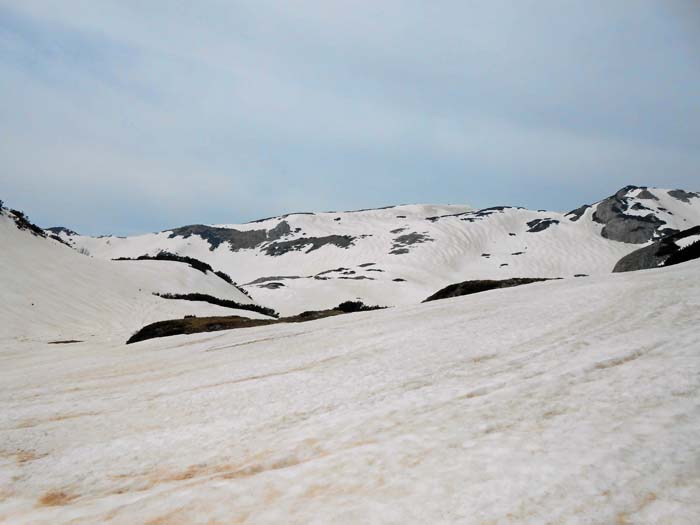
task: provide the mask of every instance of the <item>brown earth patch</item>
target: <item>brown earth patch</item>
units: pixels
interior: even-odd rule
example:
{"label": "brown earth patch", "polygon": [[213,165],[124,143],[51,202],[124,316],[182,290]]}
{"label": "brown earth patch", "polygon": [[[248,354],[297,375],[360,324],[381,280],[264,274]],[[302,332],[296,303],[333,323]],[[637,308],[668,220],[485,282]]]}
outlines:
{"label": "brown earth patch", "polygon": [[42,506],[62,506],[67,505],[77,498],[77,496],[61,491],[51,491],[44,494],[37,502]]}

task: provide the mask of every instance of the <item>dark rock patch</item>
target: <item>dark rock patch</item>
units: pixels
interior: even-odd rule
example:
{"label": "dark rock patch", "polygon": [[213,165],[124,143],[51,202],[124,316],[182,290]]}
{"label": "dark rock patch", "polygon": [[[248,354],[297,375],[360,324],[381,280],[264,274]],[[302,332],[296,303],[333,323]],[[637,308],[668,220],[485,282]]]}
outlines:
{"label": "dark rock patch", "polygon": [[674,189],[676,190],[671,190],[667,193],[672,197],[686,203],[690,203],[690,199],[696,198],[700,198],[700,193],[694,192],[688,192],[684,190],[678,189]]}
{"label": "dark rock patch", "polygon": [[299,215],[308,215],[312,216],[316,214],[312,212],[294,212],[279,216],[271,217],[250,221],[247,223],[250,224],[259,223],[275,219],[285,219],[292,216]]}
{"label": "dark rock patch", "polygon": [[376,279],[370,277],[364,276],[347,276],[343,275],[338,277],[338,279],[351,280],[374,280]]}
{"label": "dark rock patch", "polygon": [[434,241],[427,233],[421,233],[413,232],[396,237],[393,241],[392,248],[389,253],[395,255],[408,253],[408,246]]}
{"label": "dark rock patch", "polygon": [[363,268],[376,265],[378,263],[371,262],[369,263],[365,263],[358,265],[359,267]]}
{"label": "dark rock patch", "polygon": [[498,267],[505,267],[510,265],[507,263],[503,263]]}
{"label": "dark rock patch", "polygon": [[582,274],[578,273],[580,274],[574,274],[574,277],[578,278],[582,277],[586,277],[590,276],[587,274]]}
{"label": "dark rock patch", "polygon": [[402,227],[404,228],[398,228],[390,231],[390,233],[395,234],[401,233],[402,232],[406,230],[408,228]]}
{"label": "dark rock patch", "polygon": [[320,276],[325,275],[331,273],[338,273],[349,270],[349,268],[341,267],[339,268],[333,269],[322,271],[324,272],[320,272],[315,276]]}
{"label": "dark rock patch", "polygon": [[545,218],[543,219],[537,219],[527,222],[528,229],[527,232],[532,233],[540,232],[545,230],[554,225],[559,224],[559,220],[554,219],[550,218]]}
{"label": "dark rock patch", "polygon": [[384,270],[377,268],[370,268],[365,271],[372,272],[384,272]]}
{"label": "dark rock patch", "polygon": [[637,195],[636,198],[641,199],[650,200],[654,200],[658,201],[659,200],[657,196],[650,192],[647,188],[643,188]]}
{"label": "dark rock patch", "polygon": [[55,341],[49,341],[48,344],[69,344],[85,342],[81,340],[57,340]]}
{"label": "dark rock patch", "polygon": [[264,277],[260,277],[250,282],[245,284],[246,286],[250,285],[254,285],[271,281],[290,280],[303,278],[300,276],[266,276]]}
{"label": "dark rock patch", "polygon": [[278,289],[286,286],[284,285],[286,284],[279,282],[269,282],[267,283],[258,285],[259,288],[273,289],[271,290]]}
{"label": "dark rock patch", "polygon": [[516,233],[511,233],[513,232],[509,233],[509,236],[513,237],[517,235]]}
{"label": "dark rock patch", "polygon": [[473,294],[495,289],[513,287],[542,281],[553,280],[546,278],[512,278],[503,280],[476,280],[466,281],[450,285],[440,290],[423,301],[426,302],[453,297]]}
{"label": "dark rock patch", "polygon": [[586,204],[576,209],[571,211],[565,215],[570,221],[574,222],[578,220],[584,215],[585,211],[591,207],[591,206]]}
{"label": "dark rock patch", "polygon": [[305,253],[309,253],[327,245],[334,246],[346,249],[350,246],[354,245],[355,237],[347,235],[330,235],[322,237],[306,237],[292,240],[272,242],[263,248],[264,253],[271,256],[279,256],[292,251],[300,251],[305,249]]}
{"label": "dark rock patch", "polygon": [[391,280],[394,282],[406,282],[406,279],[400,278],[395,278]]}
{"label": "dark rock patch", "polygon": [[473,222],[484,219],[495,213],[502,213],[505,209],[514,209],[509,206],[496,206],[474,211],[470,211],[430,217],[425,218],[429,221],[435,222],[441,219],[451,217],[460,217],[460,220],[468,222]]}
{"label": "dark rock patch", "polygon": [[397,215],[396,218],[406,219],[405,218],[407,217],[404,215]]}
{"label": "dark rock patch", "polygon": [[515,252],[511,253],[512,256],[516,256],[524,254],[524,252],[520,251],[519,252]]}

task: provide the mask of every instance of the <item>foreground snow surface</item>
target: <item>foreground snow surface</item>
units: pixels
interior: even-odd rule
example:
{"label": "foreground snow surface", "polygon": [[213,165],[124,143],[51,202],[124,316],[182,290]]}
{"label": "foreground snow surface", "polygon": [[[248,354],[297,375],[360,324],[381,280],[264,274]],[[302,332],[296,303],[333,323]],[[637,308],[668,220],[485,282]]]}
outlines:
{"label": "foreground snow surface", "polygon": [[700,264],[695,261],[664,269],[542,283],[408,307],[350,315],[313,322],[168,338],[126,346],[109,341],[54,345],[25,340],[5,341],[0,351],[0,522],[16,524],[228,524],[235,523],[698,524],[700,511]]}

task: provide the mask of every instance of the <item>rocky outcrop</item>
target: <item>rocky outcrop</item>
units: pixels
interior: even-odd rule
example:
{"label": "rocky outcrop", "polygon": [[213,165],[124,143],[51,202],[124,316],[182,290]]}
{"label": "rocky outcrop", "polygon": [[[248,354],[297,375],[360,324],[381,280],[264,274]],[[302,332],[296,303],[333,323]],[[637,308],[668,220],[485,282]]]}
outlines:
{"label": "rocky outcrop", "polygon": [[559,224],[559,220],[554,219],[550,218],[546,218],[542,219],[537,219],[527,222],[528,229],[527,232],[531,233],[535,233],[543,231],[547,229],[553,225]]}
{"label": "rocky outcrop", "polygon": [[[646,215],[634,215],[625,213],[631,208],[629,192],[641,188],[634,186],[625,186],[614,195],[598,203],[592,217],[594,221],[604,225],[600,234],[607,239],[622,242],[636,244],[645,243],[660,235],[660,231],[666,223],[651,212]],[[648,192],[645,187],[640,189]]]}
{"label": "rocky outcrop", "polygon": [[219,247],[222,243],[229,243],[231,251],[235,252],[244,249],[253,249],[266,242],[274,241],[290,234],[291,230],[289,224],[285,221],[281,221],[278,225],[269,230],[262,229],[258,230],[246,230],[242,231],[231,228],[225,228],[202,225],[194,225],[186,226],[170,230],[170,238],[179,237],[188,238],[193,235],[199,236],[210,244],[210,250],[212,251]]}
{"label": "rocky outcrop", "polygon": [[614,273],[624,272],[655,268],[666,265],[672,257],[676,258],[678,253],[682,251],[680,247],[676,244],[676,241],[695,235],[700,235],[700,226],[696,226],[680,232],[670,235],[650,245],[630,253],[618,261],[613,269]]}
{"label": "rocky outcrop", "polygon": [[586,204],[576,209],[571,211],[565,215],[570,221],[574,222],[578,220],[583,216],[587,209],[591,207],[590,205]]}

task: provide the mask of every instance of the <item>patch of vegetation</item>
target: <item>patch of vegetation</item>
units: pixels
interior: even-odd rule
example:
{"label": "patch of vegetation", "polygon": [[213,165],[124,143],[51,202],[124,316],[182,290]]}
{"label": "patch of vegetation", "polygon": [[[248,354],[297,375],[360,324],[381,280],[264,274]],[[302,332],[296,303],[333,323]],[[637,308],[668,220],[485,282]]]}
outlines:
{"label": "patch of vegetation", "polygon": [[28,216],[21,211],[13,209],[10,209],[9,212],[11,217],[14,221],[16,225],[19,230],[26,230],[34,235],[39,237],[46,238],[46,234],[43,229],[39,227],[31,222]]}
{"label": "patch of vegetation", "polygon": [[478,293],[494,289],[505,288],[523,285],[541,281],[554,280],[550,278],[513,278],[502,280],[477,280],[467,281],[450,285],[440,290],[423,301],[425,302]]}
{"label": "patch of vegetation", "polygon": [[154,292],[154,295],[166,299],[177,299],[184,300],[205,302],[223,307],[243,310],[252,311],[273,317],[278,318],[279,314],[273,309],[255,304],[245,304],[231,300],[218,298],[207,294],[197,293],[178,294],[170,293],[160,293]]}
{"label": "patch of vegetation", "polygon": [[681,263],[700,258],[700,241],[696,241],[686,246],[671,254],[665,261],[664,266],[669,266]]}
{"label": "patch of vegetation", "polygon": [[73,248],[69,243],[65,241],[59,236],[55,234],[50,234],[49,237],[54,240],[63,244],[71,248]]}
{"label": "patch of vegetation", "polygon": [[197,259],[185,256],[181,256],[167,251],[161,251],[154,255],[147,255],[149,254],[142,255],[136,258],[123,257],[112,259],[118,261],[148,260],[169,261],[184,263],[197,270],[205,274],[209,271],[214,273],[213,268],[208,264]]}
{"label": "patch of vegetation", "polygon": [[188,317],[180,319],[161,321],[147,325],[135,333],[127,340],[126,344],[130,344],[154,338],[176,335],[225,330],[239,328],[261,326],[277,322],[276,320],[252,319],[239,316],[223,316],[221,317]]}
{"label": "patch of vegetation", "polygon": [[205,274],[209,271],[233,286],[246,296],[250,297],[249,293],[238,285],[229,275],[224,272],[219,270],[215,271],[209,264],[197,259],[187,256],[183,256],[166,251],[161,251],[154,255],[142,255],[136,258],[123,257],[111,259],[117,261],[133,261],[152,260],[178,262],[187,264],[191,267]]}
{"label": "patch of vegetation", "polygon": [[224,272],[219,270],[212,272],[216,275],[228,283],[234,285],[234,282],[230,276]]}
{"label": "patch of vegetation", "polygon": [[161,321],[147,325],[139,330],[130,337],[126,344],[134,343],[154,338],[176,335],[197,333],[263,326],[273,324],[306,322],[349,313],[381,309],[386,307],[372,306],[366,305],[360,301],[347,301],[334,308],[325,310],[305,311],[295,316],[291,316],[279,319],[251,319],[239,316],[197,317],[189,315],[181,319]]}
{"label": "patch of vegetation", "polygon": [[335,309],[340,311],[344,313],[348,313],[377,310],[382,309],[388,308],[387,307],[375,305],[367,305],[360,301],[346,301],[339,304]]}

